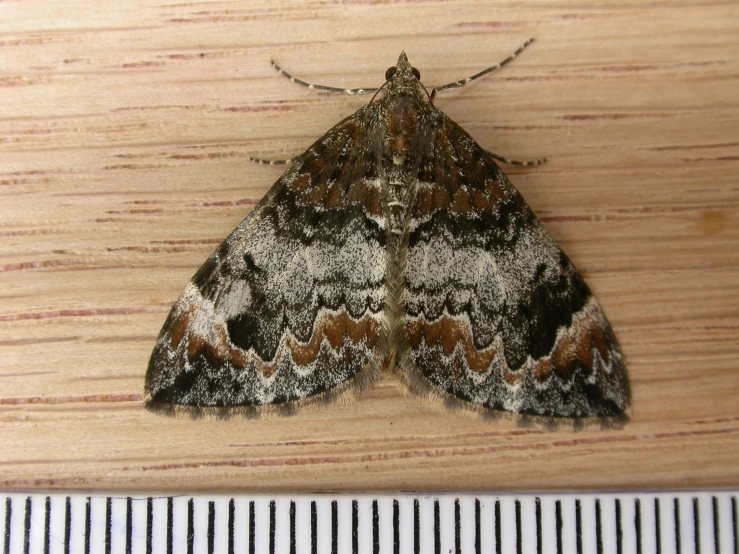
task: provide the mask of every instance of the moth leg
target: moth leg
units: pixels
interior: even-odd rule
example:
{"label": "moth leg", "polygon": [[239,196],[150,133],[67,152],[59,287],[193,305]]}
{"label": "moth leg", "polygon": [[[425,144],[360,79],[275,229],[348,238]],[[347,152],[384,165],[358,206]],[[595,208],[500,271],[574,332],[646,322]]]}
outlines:
{"label": "moth leg", "polygon": [[346,89],[310,83],[297,78],[291,75],[285,71],[274,62],[274,60],[270,60],[270,62],[275,69],[281,74],[288,78],[290,81],[306,87],[312,89],[333,92],[337,92],[350,95],[362,95],[376,92],[378,88],[368,88]]}
{"label": "moth leg", "polygon": [[466,78],[432,89],[431,96],[431,102],[435,97],[437,92],[448,89],[463,87],[468,83],[496,70],[509,63],[524,51],[535,39],[532,37],[524,43],[511,55],[502,61],[478,73]]}
{"label": "moth leg", "polygon": [[499,161],[509,165],[532,166],[539,165],[548,161],[547,157],[531,160],[514,160],[503,157],[498,155],[491,152],[488,152],[493,158]]}
{"label": "moth leg", "polygon": [[249,160],[255,163],[266,165],[281,165],[290,164],[294,162],[296,158],[292,158],[281,160],[271,160],[249,156]]}

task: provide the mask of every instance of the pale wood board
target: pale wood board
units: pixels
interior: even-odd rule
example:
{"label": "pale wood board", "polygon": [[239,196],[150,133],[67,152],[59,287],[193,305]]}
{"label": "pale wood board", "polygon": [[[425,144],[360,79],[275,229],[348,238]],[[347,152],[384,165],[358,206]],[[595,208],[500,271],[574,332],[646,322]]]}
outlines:
{"label": "pale wood board", "polygon": [[[739,5],[735,2],[423,2],[118,2],[9,0],[0,7],[0,489],[191,490],[514,490],[739,487],[739,63]],[[270,56],[301,78],[338,86],[376,86],[404,48],[428,85],[439,85],[476,72],[508,55],[530,35],[539,40],[513,64],[465,88],[441,94],[436,103],[490,150],[513,158],[551,157],[549,164],[531,169],[507,168],[508,175],[587,279],[611,320],[625,352],[633,388],[633,420],[621,430],[557,430],[486,421],[424,405],[385,381],[351,403],[310,410],[288,419],[212,421],[164,418],[144,411],[141,402],[143,378],[154,340],[172,303],[204,260],[277,179],[282,169],[251,164],[247,156],[292,157],[369,99],[317,93],[288,82],[269,67]]]}

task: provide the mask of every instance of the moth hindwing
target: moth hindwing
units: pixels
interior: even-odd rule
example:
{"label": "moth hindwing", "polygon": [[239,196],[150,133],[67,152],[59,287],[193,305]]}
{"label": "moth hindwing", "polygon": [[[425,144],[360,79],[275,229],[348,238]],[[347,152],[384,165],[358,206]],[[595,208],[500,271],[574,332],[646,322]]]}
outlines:
{"label": "moth hindwing", "polygon": [[585,282],[498,166],[499,156],[489,153],[432,103],[437,90],[463,85],[471,79],[455,82],[428,93],[403,52],[381,88],[346,91],[352,93],[376,92],[368,104],[335,126],[297,158],[264,198],[202,266],[170,312],[151,356],[145,386],[147,407],[167,411],[261,414],[266,411],[290,412],[304,403],[329,400],[363,389],[385,372],[394,374],[414,393],[477,411],[574,418],[623,416],[631,400],[623,358],[611,327]]}

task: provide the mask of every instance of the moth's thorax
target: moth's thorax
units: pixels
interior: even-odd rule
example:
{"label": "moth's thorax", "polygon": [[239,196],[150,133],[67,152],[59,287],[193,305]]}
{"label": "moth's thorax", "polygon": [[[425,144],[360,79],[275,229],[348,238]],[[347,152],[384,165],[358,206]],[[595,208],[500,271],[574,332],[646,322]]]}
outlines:
{"label": "moth's thorax", "polygon": [[383,109],[385,133],[383,148],[383,161],[386,166],[400,166],[410,170],[417,166],[417,160],[419,153],[419,135],[425,134],[422,129],[425,125],[424,113],[426,106],[423,105],[422,100],[412,95],[404,94],[385,98]]}
{"label": "moth's thorax", "polygon": [[[383,136],[379,170],[383,183],[388,236],[388,251],[393,258],[403,257],[401,253],[403,240],[408,227],[408,207],[412,202],[416,188],[421,160],[431,144],[433,110],[418,79],[418,72],[414,71],[403,52],[396,65],[388,70],[388,80],[383,89],[381,98],[377,101]],[[397,270],[402,273],[405,269],[399,266]],[[391,275],[387,280],[392,281]]]}
{"label": "moth's thorax", "polygon": [[406,170],[412,171],[417,168],[423,145],[427,142],[429,113],[431,109],[418,78],[418,72],[413,70],[404,53],[402,52],[395,67],[387,71],[392,73],[386,84],[378,102],[384,125],[383,162],[386,166],[399,166]]}
{"label": "moth's thorax", "polygon": [[382,178],[385,191],[386,213],[391,241],[402,236],[407,226],[407,209],[415,193],[420,163],[429,142],[428,106],[425,99],[416,94],[406,92],[393,94],[389,91],[382,99],[381,106],[383,129],[383,137],[379,171]]}

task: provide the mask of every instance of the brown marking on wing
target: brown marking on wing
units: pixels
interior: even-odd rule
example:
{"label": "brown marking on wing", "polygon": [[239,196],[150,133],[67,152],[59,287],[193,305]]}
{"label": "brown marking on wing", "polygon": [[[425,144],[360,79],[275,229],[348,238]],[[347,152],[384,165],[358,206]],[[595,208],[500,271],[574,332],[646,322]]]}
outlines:
{"label": "brown marking on wing", "polygon": [[186,355],[188,359],[194,360],[200,351],[206,351],[211,358],[215,357],[225,359],[230,359],[235,367],[242,368],[247,364],[243,351],[230,345],[227,330],[224,326],[214,324],[212,330],[216,338],[216,344],[212,343],[212,337],[207,338],[191,329],[197,307],[192,304],[185,311],[173,320],[170,329],[170,343],[172,351],[177,351],[185,338],[187,339],[187,350]]}
{"label": "brown marking on wing", "polygon": [[460,179],[452,184],[450,188],[435,186],[420,186],[416,193],[412,209],[414,217],[420,219],[430,215],[440,209],[449,209],[452,213],[464,214],[485,212],[494,213],[507,196],[506,191],[497,180],[490,177],[480,180],[485,183],[483,190],[463,185],[467,182],[473,182],[474,177],[462,175]]}
{"label": "brown marking on wing", "polygon": [[292,182],[287,186],[292,190],[299,195],[302,195],[311,190],[311,179],[309,174],[304,172],[298,174]]}
{"label": "brown marking on wing", "polygon": [[186,338],[187,349],[186,356],[189,360],[194,360],[200,351],[205,351],[212,357],[231,360],[235,367],[242,368],[246,366],[246,357],[241,350],[230,345],[227,330],[223,325],[218,325],[214,323],[212,328],[213,334],[216,338],[216,345],[212,341],[213,337],[204,337],[195,331],[192,327],[196,312],[199,308],[195,304],[191,304],[177,316],[169,316],[173,319],[169,326],[170,332],[170,349],[176,352],[180,350],[180,346]]}
{"label": "brown marking on wing", "polygon": [[337,181],[329,185],[326,198],[324,203],[327,208],[338,209],[345,207],[344,196],[344,185]]}
{"label": "brown marking on wing", "polygon": [[324,181],[320,181],[319,183],[315,184],[311,182],[311,183],[307,185],[301,197],[301,199],[305,205],[311,205],[320,203],[325,194],[328,187],[328,183]]}
{"label": "brown marking on wing", "polygon": [[493,193],[500,188],[496,186],[492,187],[492,192],[490,186],[488,186],[486,191],[472,190],[470,194],[470,202],[473,211],[480,212],[492,212],[500,200],[500,195]]}
{"label": "brown marking on wing", "polygon": [[535,368],[535,376],[540,380],[545,380],[553,371],[564,379],[577,366],[576,362],[585,367],[591,368],[594,362],[593,353],[595,348],[603,360],[610,361],[614,343],[612,331],[607,327],[600,323],[582,319],[573,322],[569,333],[560,337],[554,347],[549,364],[545,364],[540,361]]}
{"label": "brown marking on wing", "polygon": [[363,179],[351,185],[345,197],[347,202],[352,203],[360,203],[364,205],[368,213],[379,218],[383,213],[383,199],[381,195],[380,189]]}
{"label": "brown marking on wing", "polygon": [[383,215],[383,202],[380,190],[364,177],[346,184],[340,179],[333,182],[329,182],[325,180],[320,180],[314,185],[308,172],[298,174],[288,188],[296,194],[300,203],[304,205],[314,205],[319,204],[329,208],[340,209],[344,208],[349,204],[362,204],[368,214],[378,217]]}
{"label": "brown marking on wing", "polygon": [[381,216],[384,211],[379,191],[370,182],[377,177],[377,154],[373,148],[366,148],[371,132],[367,127],[363,112],[361,111],[343,120],[317,141],[297,160],[293,170],[292,178],[288,181],[287,188],[297,196],[299,203],[306,205],[318,205],[324,208],[345,208],[348,203],[362,204],[368,213],[374,216]]}
{"label": "brown marking on wing", "polygon": [[500,181],[495,178],[486,178],[484,193],[478,190],[473,190],[473,198],[477,198],[479,194],[480,199],[485,202],[485,209],[490,212],[495,211],[499,206],[503,202],[510,198],[508,190],[502,186]]}
{"label": "brown marking on wing", "polygon": [[566,375],[568,369],[572,367],[572,363],[578,360],[587,367],[591,367],[592,363],[592,348],[593,342],[590,330],[582,323],[575,323],[571,329],[571,334],[563,337],[555,344],[554,351],[551,356],[552,362],[550,371],[553,371],[562,377]]}
{"label": "brown marking on wing", "polygon": [[[335,314],[325,314],[318,318],[317,323],[308,343],[302,344],[292,337],[287,337],[287,346],[294,361],[298,366],[307,366],[318,359],[323,341],[327,341],[333,350],[342,350],[347,336],[355,345],[365,341],[370,348],[376,346],[380,332],[380,324],[368,314],[355,322],[345,311]],[[183,339],[187,336],[187,358],[193,361],[201,351],[207,352],[211,357],[229,361],[237,368],[243,369],[254,356],[231,344],[228,338],[228,331],[224,325],[213,325],[213,337],[203,337],[190,327],[192,307],[176,321],[172,328],[177,330],[177,337],[171,336],[172,347],[175,351]],[[277,371],[282,356],[278,353],[274,360],[268,361],[256,359],[256,367],[267,379]]]}
{"label": "brown marking on wing", "polygon": [[371,346],[376,346],[379,337],[380,327],[377,321],[366,315],[356,322],[345,311],[335,314],[325,314],[319,318],[310,340],[307,344],[301,344],[291,337],[288,342],[288,347],[294,360],[298,365],[305,366],[315,361],[319,353],[321,344],[325,338],[334,350],[341,350],[347,337],[355,344],[365,341]]}
{"label": "brown marking on wing", "polygon": [[428,322],[416,319],[406,324],[406,330],[410,345],[415,349],[423,342],[428,345],[441,345],[444,356],[451,356],[458,344],[462,343],[467,364],[471,370],[480,373],[486,373],[497,352],[494,346],[482,352],[476,349],[472,341],[471,331],[465,322],[443,315],[439,320]]}
{"label": "brown marking on wing", "polygon": [[412,213],[415,218],[423,218],[440,209],[447,209],[454,213],[463,214],[478,212],[495,212],[500,203],[508,197],[508,183],[501,183],[497,165],[491,155],[479,146],[467,133],[451,120],[445,118],[438,129],[433,150],[422,162],[419,174],[419,181],[433,185],[419,187],[415,200]]}
{"label": "brown marking on wing", "polygon": [[177,318],[174,318],[170,328],[170,344],[172,349],[175,350],[184,338],[190,324],[190,320],[195,310],[194,306],[190,306],[190,308]]}
{"label": "brown marking on wing", "polygon": [[448,208],[451,200],[447,191],[440,187],[433,187],[421,186],[416,193],[415,204],[413,208],[413,213],[415,217],[420,218],[433,213],[440,208]]}
{"label": "brown marking on wing", "polygon": [[[448,359],[443,361],[439,360],[437,371],[447,370],[455,381],[463,379],[468,370],[482,374],[487,372],[499,351],[494,345],[483,351],[477,350],[473,344],[470,330],[466,323],[443,315],[439,320],[432,322],[425,322],[417,320],[407,324],[406,328],[411,346],[416,349],[422,342],[430,346],[441,345],[443,354]],[[510,371],[506,369],[503,376],[506,382],[512,386],[524,379],[525,375],[523,371]],[[463,347],[461,356],[455,349],[461,342]]]}
{"label": "brown marking on wing", "polygon": [[432,211],[431,206],[431,189],[422,185],[417,188],[414,200],[413,213],[419,219],[429,215]]}
{"label": "brown marking on wing", "polygon": [[[593,353],[595,347],[603,360],[610,362],[614,339],[611,331],[600,323],[588,318],[583,318],[573,322],[568,333],[561,334],[550,356],[534,360],[531,370],[538,381],[545,381],[553,372],[563,379],[567,379],[578,366],[591,368],[594,362]],[[473,372],[486,373],[499,351],[493,346],[481,352],[474,347],[471,331],[466,322],[442,315],[438,320],[431,322],[415,319],[406,323],[406,330],[410,346],[416,350],[422,342],[429,346],[440,346],[445,357],[457,357],[453,352],[461,343],[467,367]],[[504,378],[510,384],[514,384],[524,378],[524,371],[511,371],[506,368]]]}
{"label": "brown marking on wing", "polygon": [[543,381],[554,371],[555,367],[561,367],[557,365],[559,362],[553,360],[553,358],[542,358],[537,364],[533,371],[534,376],[538,381]]}
{"label": "brown marking on wing", "polygon": [[451,199],[449,193],[445,188],[439,187],[434,187],[432,194],[432,206],[434,210],[441,208],[445,208],[449,206]]}
{"label": "brown marking on wing", "polygon": [[472,205],[469,193],[464,187],[459,187],[453,194],[453,200],[450,207],[452,211],[459,213],[463,213],[468,212],[472,210]]}

